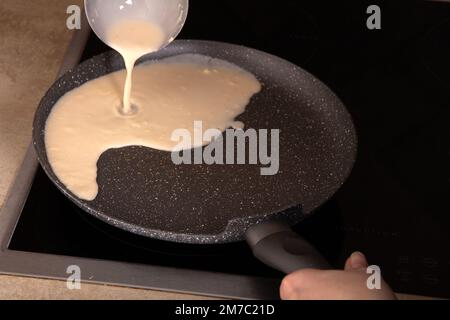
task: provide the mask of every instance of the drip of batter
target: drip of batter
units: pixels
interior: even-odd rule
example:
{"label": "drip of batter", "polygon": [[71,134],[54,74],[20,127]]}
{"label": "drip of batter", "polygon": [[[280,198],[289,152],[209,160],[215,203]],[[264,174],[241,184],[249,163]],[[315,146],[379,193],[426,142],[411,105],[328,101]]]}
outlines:
{"label": "drip of batter", "polygon": [[127,73],[124,89],[123,104],[121,111],[125,116],[137,111],[132,108],[131,100],[132,80],[133,69],[136,62],[139,58],[146,54],[154,52],[160,49],[165,40],[165,34],[159,26],[146,21],[128,20],[124,20],[113,26],[109,31],[107,36],[109,45],[121,54],[125,62]]}
{"label": "drip of batter", "polygon": [[[215,128],[223,131],[227,128],[235,126],[242,127],[243,123],[235,122],[235,118],[244,111],[252,96],[261,90],[261,84],[253,75],[227,62],[198,55],[183,55],[135,67],[134,78],[133,100],[139,107],[138,113],[126,117],[120,114],[117,106],[121,99],[121,87],[126,76],[126,71],[119,71],[88,82],[64,95],[54,107],[46,123],[45,142],[48,159],[56,176],[79,199],[94,200],[98,194],[97,175],[97,163],[102,153],[109,149],[138,145],[171,152],[179,142],[170,140],[174,129],[187,129],[194,136],[193,121],[202,121],[204,130]],[[191,147],[199,147],[194,140]],[[204,145],[210,141],[203,141]]]}

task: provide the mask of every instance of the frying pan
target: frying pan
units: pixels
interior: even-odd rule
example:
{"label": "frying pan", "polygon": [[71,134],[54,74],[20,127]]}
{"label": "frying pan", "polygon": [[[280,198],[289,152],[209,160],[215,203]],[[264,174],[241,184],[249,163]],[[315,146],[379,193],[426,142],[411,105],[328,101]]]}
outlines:
{"label": "frying pan", "polygon": [[95,201],[86,201],[78,198],[59,181],[48,162],[45,145],[45,124],[54,105],[64,94],[90,80],[124,68],[122,57],[111,51],[86,61],[64,75],[50,88],[38,106],[33,125],[33,140],[39,161],[48,176],[65,195],[86,212],[110,224],[136,234],[168,241],[203,244],[234,242],[246,239],[256,257],[270,266],[287,273],[306,267],[327,268],[328,264],[313,247],[290,230],[289,226],[299,222],[336,192],[351,172],[356,156],[357,140],[351,117],[339,99],[322,83],[306,71],[278,57],[246,47],[216,42],[179,40],[157,53],[143,57],[138,63],[188,53],[200,54],[228,61],[254,74],[262,84],[262,91],[253,97],[245,112],[238,117],[250,129],[280,129],[278,174],[264,177],[260,172],[261,165],[173,165],[171,153],[138,146],[108,150],[98,160],[98,178],[99,192]]}

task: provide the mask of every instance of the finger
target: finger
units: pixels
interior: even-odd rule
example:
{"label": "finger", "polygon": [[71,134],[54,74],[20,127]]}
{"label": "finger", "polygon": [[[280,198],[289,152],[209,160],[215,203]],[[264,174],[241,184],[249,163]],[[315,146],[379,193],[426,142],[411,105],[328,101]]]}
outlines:
{"label": "finger", "polygon": [[299,287],[298,289],[299,285],[298,283],[300,280],[297,273],[296,273],[286,276],[282,281],[280,287],[280,298],[283,300],[292,300],[299,299],[299,293],[298,295]]}
{"label": "finger", "polygon": [[351,271],[365,269],[368,267],[368,263],[366,258],[364,254],[360,252],[354,252],[347,260],[345,264],[344,270],[349,271]]}
{"label": "finger", "polygon": [[316,270],[308,269],[302,269],[286,276],[282,281],[280,288],[280,296],[282,300],[296,300],[301,299],[311,277],[311,275]]}

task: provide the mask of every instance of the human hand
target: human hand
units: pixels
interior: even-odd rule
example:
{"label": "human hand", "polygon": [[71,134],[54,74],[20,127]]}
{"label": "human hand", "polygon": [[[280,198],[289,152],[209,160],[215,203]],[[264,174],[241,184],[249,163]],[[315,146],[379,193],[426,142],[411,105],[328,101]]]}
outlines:
{"label": "human hand", "polygon": [[347,259],[344,270],[327,270],[305,269],[295,272],[285,277],[282,282],[280,289],[280,295],[283,300],[392,300],[397,298],[388,285],[383,280],[381,283],[381,289],[376,289],[370,290],[367,285],[367,281],[369,276],[366,272],[368,267],[367,261],[364,255],[359,252],[355,252]]}

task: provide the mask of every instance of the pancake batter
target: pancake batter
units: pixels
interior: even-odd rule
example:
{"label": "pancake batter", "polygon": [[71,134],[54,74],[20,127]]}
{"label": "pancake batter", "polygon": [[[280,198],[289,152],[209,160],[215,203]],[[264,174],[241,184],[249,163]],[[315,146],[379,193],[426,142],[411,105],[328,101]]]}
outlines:
{"label": "pancake batter", "polygon": [[121,111],[124,115],[130,114],[137,111],[132,108],[131,100],[132,78],[134,65],[139,58],[146,54],[154,52],[160,49],[164,43],[165,39],[165,34],[159,26],[146,21],[130,20],[125,20],[112,27],[108,34],[108,43],[110,46],[121,54],[124,60],[127,72],[127,76],[125,82],[123,101],[123,107]]}
{"label": "pancake batter", "polygon": [[127,73],[123,70],[107,75],[88,82],[63,96],[54,107],[46,123],[45,141],[48,158],[54,172],[61,182],[75,195],[81,199],[90,201],[95,199],[98,193],[97,176],[97,163],[102,153],[109,149],[138,145],[172,152],[178,143],[171,140],[172,132],[176,129],[188,129],[193,134],[193,121],[202,121],[205,129],[214,128],[222,131],[231,126],[243,125],[234,121],[239,114],[243,113],[252,96],[261,90],[261,85],[253,75],[227,62],[198,55],[182,55],[155,62],[137,66],[134,72],[133,104],[140,106],[135,114],[124,116],[120,111],[122,88]]}

